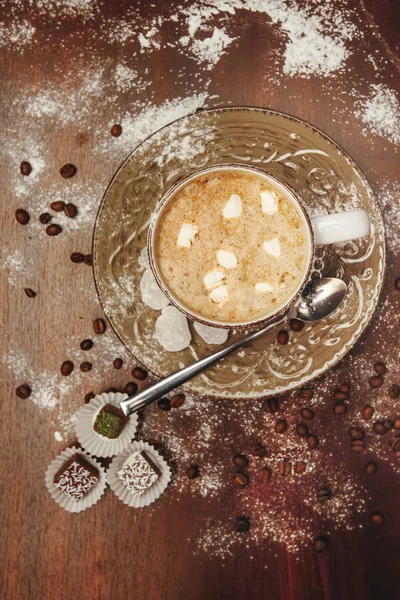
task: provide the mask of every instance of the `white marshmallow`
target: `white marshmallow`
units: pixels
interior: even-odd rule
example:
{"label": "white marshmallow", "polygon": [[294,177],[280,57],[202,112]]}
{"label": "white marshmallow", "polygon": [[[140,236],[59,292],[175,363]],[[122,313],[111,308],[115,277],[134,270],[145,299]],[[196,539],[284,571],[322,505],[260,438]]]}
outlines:
{"label": "white marshmallow", "polygon": [[223,216],[225,219],[229,219],[240,218],[242,211],[242,202],[240,196],[236,194],[232,194],[231,196],[225,205],[223,211]]}
{"label": "white marshmallow", "polygon": [[223,267],[229,269],[229,268],[233,268],[237,266],[237,260],[236,256],[232,252],[224,250],[219,250],[217,253],[217,259],[219,264]]}
{"label": "white marshmallow", "polygon": [[177,245],[181,247],[185,247],[190,248],[192,243],[193,242],[198,231],[198,228],[194,225],[188,223],[184,223],[181,227],[178,237],[177,241]]}
{"label": "white marshmallow", "polygon": [[265,282],[257,282],[255,285],[255,291],[258,293],[263,293],[272,291],[272,286],[269,284]]}
{"label": "white marshmallow", "polygon": [[228,299],[229,297],[228,290],[226,285],[221,285],[219,286],[214,288],[210,293],[210,298],[214,303],[221,304],[225,303]]}
{"label": "white marshmallow", "polygon": [[273,192],[265,191],[260,193],[262,206],[262,211],[267,214],[274,214],[278,209],[278,204],[276,194]]}
{"label": "white marshmallow", "polygon": [[196,331],[200,336],[207,344],[218,345],[225,343],[227,341],[229,332],[225,329],[207,326],[200,323],[194,322],[194,327]]}
{"label": "white marshmallow", "polygon": [[205,285],[208,290],[213,288],[224,279],[224,274],[216,269],[214,269],[210,271],[205,275],[203,280]]}
{"label": "white marshmallow", "polygon": [[161,290],[157,283],[153,274],[150,269],[146,269],[141,279],[140,284],[140,288],[142,300],[145,304],[154,310],[160,310],[164,308],[169,304],[169,300]]}
{"label": "white marshmallow", "polygon": [[280,244],[278,238],[274,238],[268,241],[264,241],[263,248],[264,251],[275,257],[279,257],[281,253]]}
{"label": "white marshmallow", "polygon": [[154,336],[167,352],[172,352],[180,351],[189,346],[191,339],[191,335],[188,324],[187,318],[174,306],[168,306],[163,309],[161,314],[158,318],[155,325],[155,331]]}

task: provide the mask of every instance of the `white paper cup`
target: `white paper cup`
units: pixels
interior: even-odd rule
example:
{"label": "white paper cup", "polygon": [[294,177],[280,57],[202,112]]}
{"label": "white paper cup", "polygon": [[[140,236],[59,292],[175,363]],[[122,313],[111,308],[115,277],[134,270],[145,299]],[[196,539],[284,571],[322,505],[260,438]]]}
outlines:
{"label": "white paper cup", "polygon": [[103,393],[90,400],[90,402],[79,410],[77,417],[76,428],[76,434],[79,441],[83,448],[91,454],[98,457],[109,457],[117,455],[125,449],[135,436],[138,422],[138,418],[136,413],[129,416],[127,422],[118,438],[110,439],[98,433],[94,429],[94,424],[98,414],[105,405],[110,404],[120,409],[120,402],[128,397],[127,394],[117,393]]}
{"label": "white paper cup", "polygon": [[[171,471],[169,466],[164,459],[151,445],[146,442],[134,442],[113,460],[106,474],[107,482],[111,488],[120,500],[132,508],[141,508],[154,502],[165,490],[171,478]],[[119,478],[117,473],[128,460],[132,453],[145,451],[161,472],[161,476],[149,489],[139,496],[134,496]]]}
{"label": "white paper cup", "polygon": [[[94,505],[101,497],[104,493],[106,486],[106,478],[105,471],[98,461],[77,447],[72,447],[64,450],[51,462],[46,472],[45,478],[46,486],[52,498],[64,509],[72,513],[78,513]],[[99,480],[87,494],[77,501],[70,498],[54,485],[54,478],[59,469],[75,454],[79,454],[83,457],[97,469],[99,473]]]}

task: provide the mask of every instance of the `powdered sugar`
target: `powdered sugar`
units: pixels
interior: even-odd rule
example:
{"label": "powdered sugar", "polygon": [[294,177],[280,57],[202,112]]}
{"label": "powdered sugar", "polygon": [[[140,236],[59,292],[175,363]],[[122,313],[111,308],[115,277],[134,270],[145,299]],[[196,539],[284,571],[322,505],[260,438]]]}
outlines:
{"label": "powdered sugar", "polygon": [[23,20],[19,22],[14,22],[9,25],[0,22],[0,48],[5,47],[10,47],[15,51],[22,52],[33,40],[36,29],[27,20]]}
{"label": "powdered sugar", "polygon": [[355,115],[360,118],[366,126],[363,130],[364,135],[368,136],[371,132],[384,137],[395,144],[400,144],[400,107],[399,100],[395,92],[391,89],[383,84],[372,84],[370,90],[369,96],[365,97],[359,102]]}

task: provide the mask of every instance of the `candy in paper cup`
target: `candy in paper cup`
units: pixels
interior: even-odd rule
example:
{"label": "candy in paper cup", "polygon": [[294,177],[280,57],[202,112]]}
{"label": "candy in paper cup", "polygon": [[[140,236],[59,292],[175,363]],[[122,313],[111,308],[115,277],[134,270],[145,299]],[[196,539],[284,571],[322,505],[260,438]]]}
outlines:
{"label": "candy in paper cup", "polygon": [[78,412],[76,424],[76,434],[80,443],[85,450],[98,457],[109,457],[117,455],[125,449],[135,436],[138,422],[138,418],[136,413],[132,414],[128,417],[124,417],[127,421],[119,436],[113,439],[104,436],[95,431],[94,426],[97,416],[105,405],[112,405],[120,410],[120,402],[128,397],[126,394],[118,393],[103,393],[90,400],[88,404],[82,407]]}
{"label": "candy in paper cup", "polygon": [[[141,508],[154,502],[165,490],[171,478],[171,471],[169,466],[164,459],[151,445],[146,442],[137,441],[131,444],[120,454],[114,458],[106,474],[108,484],[120,500],[132,508]],[[118,473],[130,460],[135,454],[144,451],[161,473],[158,479],[145,491],[139,495],[133,495],[124,482],[119,478]]]}
{"label": "candy in paper cup", "polygon": [[[98,461],[82,450],[76,447],[71,447],[61,452],[50,464],[47,470],[45,477],[46,486],[53,499],[63,508],[69,512],[76,513],[83,511],[97,503],[104,493],[106,486],[106,478],[105,471]],[[75,500],[67,495],[60,489],[56,485],[54,480],[57,473],[75,454],[79,455],[93,467],[98,471],[98,480],[81,499]]]}

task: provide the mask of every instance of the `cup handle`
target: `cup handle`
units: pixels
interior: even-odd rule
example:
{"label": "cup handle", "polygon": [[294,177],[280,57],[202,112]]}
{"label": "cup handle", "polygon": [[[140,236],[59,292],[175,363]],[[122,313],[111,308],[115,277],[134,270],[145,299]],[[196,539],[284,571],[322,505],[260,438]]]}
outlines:
{"label": "cup handle", "polygon": [[314,241],[315,245],[324,245],[348,241],[370,236],[371,225],[368,213],[364,210],[358,209],[345,212],[319,216],[315,217],[310,217],[314,232]]}

